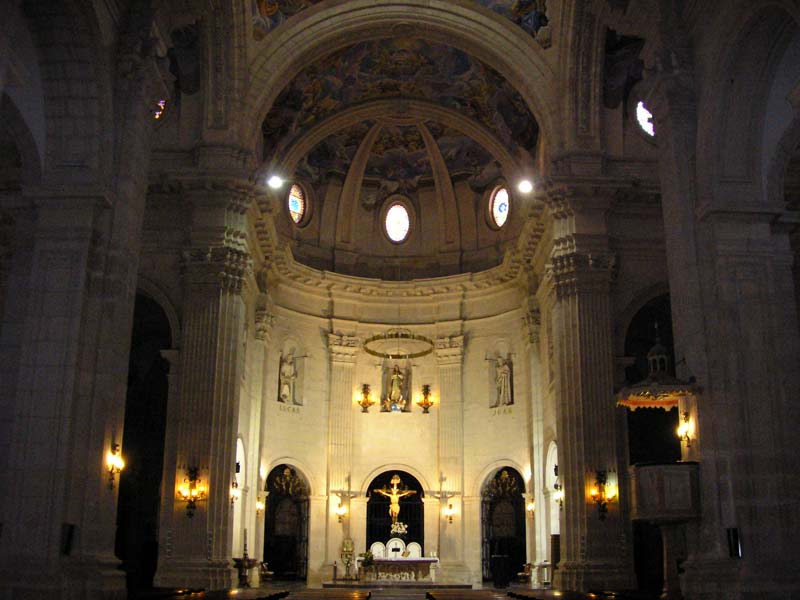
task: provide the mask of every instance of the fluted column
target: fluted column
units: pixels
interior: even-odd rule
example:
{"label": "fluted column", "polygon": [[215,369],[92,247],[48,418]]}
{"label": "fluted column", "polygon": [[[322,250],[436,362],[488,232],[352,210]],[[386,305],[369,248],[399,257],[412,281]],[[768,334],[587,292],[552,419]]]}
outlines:
{"label": "fluted column", "polygon": [[[439,557],[442,562],[442,574],[444,578],[465,570],[463,550],[464,543],[463,468],[464,441],[463,436],[463,364],[464,340],[462,336],[436,338],[435,348],[439,370],[440,399],[438,432],[439,438],[438,456],[440,476],[440,488],[441,492]],[[452,503],[456,513],[452,523],[441,517],[442,510]]]}
{"label": "fluted column", "polygon": [[632,584],[632,567],[626,560],[628,543],[618,502],[609,503],[608,514],[601,521],[598,509],[587,493],[595,481],[597,471],[607,471],[610,483],[623,482],[616,472],[618,466],[616,445],[610,298],[611,271],[613,262],[605,232],[605,214],[608,204],[600,190],[552,186],[548,191],[548,205],[553,218],[553,247],[547,275],[555,298],[553,310],[553,328],[557,377],[557,433],[559,441],[559,469],[565,492],[561,560],[555,583],[559,588],[583,591],[590,589],[624,589]]}
{"label": "fluted column", "polygon": [[328,537],[328,558],[330,562],[338,558],[342,540],[350,535],[351,513],[340,525],[334,511],[340,501],[347,506],[350,501],[349,493],[351,484],[353,423],[354,368],[360,341],[356,337],[331,333],[327,339],[331,362],[330,373],[329,442],[328,455],[329,493],[328,520],[328,529],[331,533]]}
{"label": "fluted column", "polygon": [[[181,343],[180,396],[167,428],[167,438],[176,437],[176,464],[166,466],[161,509],[169,514],[169,526],[161,534],[161,547],[169,550],[160,556],[157,585],[169,586],[201,585],[209,589],[226,588],[230,582],[231,528],[229,489],[234,473],[238,409],[238,395],[245,307],[242,295],[250,275],[250,259],[246,246],[245,214],[249,199],[247,185],[231,180],[203,184],[187,191],[192,207],[193,226],[190,245],[184,254],[184,318]],[[176,499],[176,490],[187,476],[190,468],[197,468],[199,476],[208,489],[208,499],[199,502],[192,519],[186,515],[186,503]]]}

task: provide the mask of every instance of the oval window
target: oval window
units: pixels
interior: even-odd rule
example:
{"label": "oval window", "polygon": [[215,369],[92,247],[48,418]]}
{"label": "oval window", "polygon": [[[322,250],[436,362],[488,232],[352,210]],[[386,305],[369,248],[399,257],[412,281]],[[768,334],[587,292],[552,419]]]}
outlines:
{"label": "oval window", "polygon": [[386,233],[390,240],[396,243],[403,242],[408,236],[410,225],[410,220],[408,210],[401,203],[396,203],[390,207],[386,214],[385,221],[385,227]]}
{"label": "oval window", "polygon": [[290,188],[287,203],[289,213],[292,220],[295,224],[300,224],[306,213],[306,196],[301,186],[297,184],[293,184]]}
{"label": "oval window", "polygon": [[503,187],[498,187],[493,193],[490,200],[490,208],[492,219],[497,228],[501,227],[507,222],[510,206],[510,196],[507,188]]}

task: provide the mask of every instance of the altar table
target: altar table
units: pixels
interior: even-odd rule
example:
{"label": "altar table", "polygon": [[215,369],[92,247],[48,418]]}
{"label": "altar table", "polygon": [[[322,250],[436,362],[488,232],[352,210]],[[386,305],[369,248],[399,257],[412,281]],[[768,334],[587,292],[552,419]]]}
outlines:
{"label": "altar table", "polygon": [[[439,559],[434,557],[412,558],[399,557],[388,559],[375,558],[373,564],[374,575],[376,581],[435,581],[435,570],[438,565]],[[360,565],[361,557],[357,562],[359,570],[365,568]]]}

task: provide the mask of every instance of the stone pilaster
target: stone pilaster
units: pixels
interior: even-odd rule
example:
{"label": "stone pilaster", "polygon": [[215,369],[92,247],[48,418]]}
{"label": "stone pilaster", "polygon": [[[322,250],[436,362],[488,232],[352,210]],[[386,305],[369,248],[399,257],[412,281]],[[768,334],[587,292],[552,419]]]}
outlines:
{"label": "stone pilaster", "polygon": [[448,523],[446,519],[440,517],[439,556],[442,563],[442,576],[445,578],[465,569],[463,550],[464,541],[463,472],[464,468],[463,461],[464,446],[463,431],[463,364],[464,342],[463,336],[436,338],[435,349],[439,371],[440,402],[439,407],[439,438],[438,457],[440,477],[441,505],[439,515],[449,503],[454,505],[456,513],[452,523]]}
{"label": "stone pilaster", "polygon": [[[170,586],[202,585],[208,589],[226,588],[230,582],[231,530],[229,490],[234,474],[242,342],[244,331],[245,304],[242,296],[250,276],[250,258],[246,248],[244,216],[248,201],[247,189],[232,182],[207,182],[188,192],[194,218],[190,245],[184,254],[184,305],[180,365],[180,396],[167,424],[167,439],[176,438],[175,464],[165,466],[162,504],[169,526],[162,530],[160,545],[170,551],[160,556],[157,585]],[[176,492],[191,468],[197,468],[200,479],[208,488],[208,499],[199,502],[192,518],[186,515],[186,503],[176,498]]]}
{"label": "stone pilaster", "polygon": [[532,304],[524,318],[524,324],[527,335],[525,339],[527,356],[529,361],[530,383],[530,415],[529,422],[531,446],[530,450],[531,478],[528,491],[535,506],[534,519],[526,521],[534,530],[528,532],[528,561],[535,563],[546,560],[548,549],[546,498],[544,494],[545,476],[544,418],[543,411],[544,400],[543,395],[547,385],[542,368],[540,340],[541,312],[538,306]]}
{"label": "stone pilaster", "polygon": [[563,528],[561,532],[561,560],[555,583],[558,588],[583,591],[590,589],[625,589],[632,585],[632,565],[626,560],[628,545],[619,502],[610,502],[604,521],[588,493],[599,471],[606,471],[611,482],[619,484],[615,426],[610,288],[613,261],[605,231],[605,214],[608,204],[602,191],[554,186],[548,190],[548,205],[553,217],[554,240],[548,270],[549,283],[555,296],[552,314],[556,369],[557,431],[559,442],[559,471],[565,492]]}
{"label": "stone pilaster", "polygon": [[353,402],[355,364],[360,343],[357,337],[332,333],[328,337],[328,347],[331,361],[330,372],[330,387],[328,469],[329,485],[329,502],[327,517],[331,534],[328,538],[328,558],[330,562],[337,559],[343,538],[351,536],[350,525],[353,519],[348,507],[348,516],[340,526],[334,511],[340,501],[347,506],[350,502],[351,473],[353,457],[353,416],[355,409]]}

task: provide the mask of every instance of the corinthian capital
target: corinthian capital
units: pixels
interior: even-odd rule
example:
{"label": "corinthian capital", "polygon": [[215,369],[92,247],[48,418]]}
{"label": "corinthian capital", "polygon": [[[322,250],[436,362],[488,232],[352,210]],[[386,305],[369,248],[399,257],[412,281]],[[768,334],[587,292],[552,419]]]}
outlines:
{"label": "corinthian capital", "polygon": [[344,335],[331,332],[328,336],[328,345],[332,362],[337,363],[354,363],[356,358],[357,353],[360,346],[360,339],[355,336]]}

